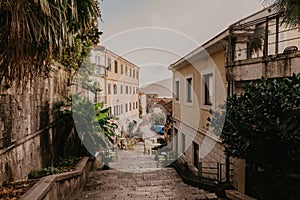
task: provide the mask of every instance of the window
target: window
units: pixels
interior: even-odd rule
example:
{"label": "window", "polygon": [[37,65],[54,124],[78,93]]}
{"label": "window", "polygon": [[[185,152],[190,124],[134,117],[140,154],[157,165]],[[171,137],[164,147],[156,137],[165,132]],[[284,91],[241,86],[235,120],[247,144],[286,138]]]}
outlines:
{"label": "window", "polygon": [[125,112],[128,112],[128,104],[126,102],[125,107]]}
{"label": "window", "polygon": [[133,70],[133,78],[135,78],[135,70]]}
{"label": "window", "polygon": [[126,94],[128,94],[128,86],[126,86]]}
{"label": "window", "polygon": [[118,63],[116,59],[115,64],[115,73],[118,73]]}
{"label": "window", "polygon": [[125,75],[128,75],[128,67],[126,65],[125,71]]}
{"label": "window", "polygon": [[179,80],[175,81],[175,100],[177,100],[178,102],[179,98],[179,89],[180,85],[179,84]]}
{"label": "window", "polygon": [[108,94],[111,94],[111,85],[112,84],[108,83],[108,87],[107,91],[108,89]]}
{"label": "window", "polygon": [[120,88],[120,94],[123,94],[123,85],[121,85]]}
{"label": "window", "polygon": [[212,105],[212,101],[213,87],[213,74],[211,73],[209,74],[207,74],[203,75],[204,91],[204,105]]}
{"label": "window", "polygon": [[130,67],[130,75],[129,75],[131,78],[132,74],[132,69]]}
{"label": "window", "polygon": [[132,87],[130,85],[130,90],[129,94],[133,93],[132,92]]}
{"label": "window", "polygon": [[132,106],[133,104],[133,111],[135,108],[135,103],[133,101]]}
{"label": "window", "polygon": [[120,106],[114,106],[114,115],[118,115],[119,114],[118,111],[118,107]]}
{"label": "window", "polygon": [[186,78],[186,102],[191,103],[192,103],[192,78],[190,77],[191,78]]}
{"label": "window", "polygon": [[123,112],[123,105],[120,105],[120,114],[124,113]]}
{"label": "window", "polygon": [[113,87],[114,94],[117,94],[117,84],[114,84]]}
{"label": "window", "polygon": [[185,147],[186,149],[185,145],[186,141],[184,132],[183,134],[182,132],[182,153],[185,154]]}
{"label": "window", "polygon": [[111,58],[108,58],[108,66],[107,68],[110,72],[111,68]]}
{"label": "window", "polygon": [[95,55],[95,63],[98,64],[98,57],[99,56]]}
{"label": "window", "polygon": [[137,70],[136,73],[136,77],[138,80],[138,75],[139,75]]}
{"label": "window", "polygon": [[111,117],[112,113],[112,107],[109,107],[109,114]]}
{"label": "window", "polygon": [[138,109],[138,102],[136,102],[136,109]]}
{"label": "window", "polygon": [[129,111],[131,111],[131,103],[129,103]]}
{"label": "window", "polygon": [[121,66],[121,74],[125,73],[124,72],[124,69],[122,68],[124,68],[122,63]]}

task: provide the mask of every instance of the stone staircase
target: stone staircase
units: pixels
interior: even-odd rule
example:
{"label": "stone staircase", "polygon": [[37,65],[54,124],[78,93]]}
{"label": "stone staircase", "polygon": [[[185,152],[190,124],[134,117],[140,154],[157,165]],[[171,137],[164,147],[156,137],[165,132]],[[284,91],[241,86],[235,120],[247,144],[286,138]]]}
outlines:
{"label": "stone staircase", "polygon": [[214,193],[210,193],[204,190],[185,184],[177,173],[173,168],[162,168],[162,169],[150,172],[136,173],[121,172],[114,169],[91,172],[88,177],[88,181],[83,190],[74,196],[72,199],[77,200],[85,199],[90,200],[118,199],[139,199],[137,200],[150,199],[156,200],[176,199],[180,200],[185,199],[189,200],[204,199],[218,199]]}
{"label": "stone staircase", "polygon": [[97,171],[89,173],[87,183],[83,189],[83,190],[74,195],[72,199],[75,200],[79,200],[83,199],[90,200],[119,199],[117,200],[130,199],[136,199],[140,200],[149,199],[162,200],[171,199],[180,200],[187,199],[185,200],[204,199],[218,199],[216,195],[199,188],[188,185],[184,183],[174,168],[160,168],[160,162],[155,160],[155,155],[144,154],[144,147],[142,143],[138,143],[133,151],[118,151],[116,155],[109,164],[110,168],[109,170],[100,170],[100,167]]}

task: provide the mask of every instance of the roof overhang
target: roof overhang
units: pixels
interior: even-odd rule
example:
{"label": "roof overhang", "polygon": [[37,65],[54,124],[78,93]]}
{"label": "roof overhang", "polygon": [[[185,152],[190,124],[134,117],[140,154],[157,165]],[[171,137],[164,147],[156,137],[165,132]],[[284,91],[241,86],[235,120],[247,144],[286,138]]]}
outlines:
{"label": "roof overhang", "polygon": [[225,47],[227,42],[227,36],[228,38],[230,32],[228,28],[207,42],[202,45],[191,52],[174,63],[170,65],[168,69],[174,71],[172,70],[177,70],[182,67],[187,65],[192,62],[205,58],[207,58],[208,55],[212,55],[219,51],[224,50]]}

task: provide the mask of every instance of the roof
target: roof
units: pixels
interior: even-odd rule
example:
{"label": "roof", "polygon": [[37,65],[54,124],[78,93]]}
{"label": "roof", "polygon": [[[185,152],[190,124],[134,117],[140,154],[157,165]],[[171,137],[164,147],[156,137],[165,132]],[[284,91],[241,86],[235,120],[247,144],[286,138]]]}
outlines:
{"label": "roof", "polygon": [[111,54],[116,57],[121,59],[127,62],[131,65],[135,66],[135,67],[139,69],[141,68],[137,66],[137,65],[126,59],[121,56],[120,56],[112,51],[107,49],[106,47],[100,45],[96,45],[93,50],[97,50],[96,51],[98,50],[103,51],[107,53]]}
{"label": "roof", "polygon": [[177,61],[169,66],[169,70],[171,70],[175,68],[176,67],[181,67],[190,62],[187,61],[198,55],[199,55],[203,53],[205,54],[208,50],[210,48],[214,45],[215,45],[229,36],[229,30],[228,28],[222,32],[211,39],[199,47],[189,53],[188,54]]}
{"label": "roof", "polygon": [[208,49],[219,43],[221,41],[225,39],[229,36],[231,27],[234,26],[238,26],[238,25],[247,23],[253,21],[253,20],[262,18],[264,16],[271,15],[269,14],[274,15],[276,12],[276,6],[272,5],[259,11],[252,14],[230,25],[229,28],[225,29],[225,30],[208,41],[206,42],[202,45],[189,53],[188,54],[169,66],[169,70],[170,70],[184,66],[190,62],[187,61],[198,55],[207,51],[210,53]]}

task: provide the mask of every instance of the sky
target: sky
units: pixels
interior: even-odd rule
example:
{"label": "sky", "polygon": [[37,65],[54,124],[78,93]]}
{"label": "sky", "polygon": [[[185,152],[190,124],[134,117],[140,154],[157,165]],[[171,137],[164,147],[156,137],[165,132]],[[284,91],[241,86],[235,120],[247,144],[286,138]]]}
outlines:
{"label": "sky", "polygon": [[100,45],[102,45],[140,67],[140,86],[165,79],[170,78],[172,74],[168,69],[168,66],[220,33],[224,30],[231,24],[264,8],[260,0],[187,0],[183,1],[175,0],[105,0],[100,2],[100,7],[102,14],[102,22],[98,23],[100,28],[103,33],[100,40]]}

